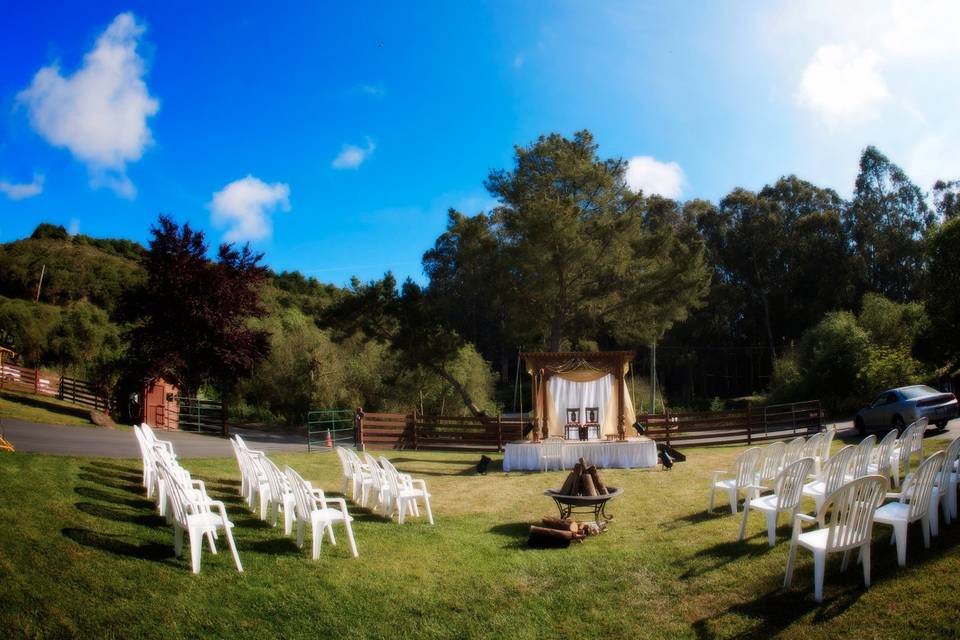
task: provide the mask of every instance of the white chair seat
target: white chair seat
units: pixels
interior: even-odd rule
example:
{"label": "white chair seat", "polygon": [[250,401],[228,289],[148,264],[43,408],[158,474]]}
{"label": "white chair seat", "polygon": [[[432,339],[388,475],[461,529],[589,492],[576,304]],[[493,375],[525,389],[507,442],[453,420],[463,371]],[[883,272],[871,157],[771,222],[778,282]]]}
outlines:
{"label": "white chair seat", "polygon": [[[822,528],[803,533],[798,536],[797,543],[802,546],[809,549],[826,550],[828,536],[831,531],[827,528]],[[842,526],[837,526],[834,531],[835,538],[842,538],[846,529]]]}
{"label": "white chair seat", "polygon": [[736,488],[737,484],[736,479],[726,479],[724,480],[718,480],[715,484],[716,487],[724,489],[732,489]]}
{"label": "white chair seat", "polygon": [[751,499],[749,508],[764,511],[776,511],[778,496],[775,494],[771,494]]}
{"label": "white chair seat", "polygon": [[228,520],[224,521],[222,517],[218,513],[210,512],[190,514],[186,517],[190,525],[205,528],[217,528],[223,526],[232,528],[234,524]]}
{"label": "white chair seat", "polygon": [[340,510],[328,507],[314,510],[311,513],[311,517],[314,523],[321,521],[335,521],[354,520],[351,516],[347,515],[346,518]]}
{"label": "white chair seat", "polygon": [[879,507],[876,511],[874,518],[876,522],[880,522],[889,524],[895,521],[907,519],[909,513],[910,507],[908,503],[892,502]]}
{"label": "white chair seat", "polygon": [[802,491],[803,495],[810,496],[819,496],[824,494],[826,484],[822,481],[817,480],[805,485]]}

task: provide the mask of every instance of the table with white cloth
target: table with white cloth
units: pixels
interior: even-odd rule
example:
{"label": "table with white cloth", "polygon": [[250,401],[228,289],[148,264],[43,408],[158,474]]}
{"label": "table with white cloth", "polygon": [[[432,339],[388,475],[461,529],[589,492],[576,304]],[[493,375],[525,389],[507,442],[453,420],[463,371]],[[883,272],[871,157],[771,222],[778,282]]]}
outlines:
{"label": "table with white cloth", "polygon": [[[602,468],[634,468],[655,467],[657,463],[657,452],[656,443],[648,438],[632,438],[625,441],[564,441],[561,446],[563,467],[570,470],[581,457],[589,464]],[[540,456],[543,446],[543,442],[519,442],[506,444],[503,465],[504,471],[537,470],[541,469]]]}

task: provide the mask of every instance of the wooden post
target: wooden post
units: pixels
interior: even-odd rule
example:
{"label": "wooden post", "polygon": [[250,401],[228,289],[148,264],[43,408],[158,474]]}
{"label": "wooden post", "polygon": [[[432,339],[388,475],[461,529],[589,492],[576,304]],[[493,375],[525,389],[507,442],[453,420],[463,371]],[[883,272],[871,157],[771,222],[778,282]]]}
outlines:
{"label": "wooden post", "polygon": [[415,408],[412,415],[412,444],[413,450],[417,450],[417,413]]}
{"label": "wooden post", "polygon": [[227,404],[225,401],[221,401],[221,424],[222,434],[225,438],[229,436],[228,430],[227,419]]}
{"label": "wooden post", "polygon": [[752,427],[751,410],[751,406],[748,401],[746,414],[747,428],[747,441],[748,447],[752,442]]}
{"label": "wooden post", "polygon": [[502,426],[501,415],[498,411],[497,420],[497,444],[498,452],[503,452],[502,431]]}
{"label": "wooden post", "polygon": [[618,420],[617,425],[618,441],[625,441],[625,405],[623,393],[625,383],[623,371],[622,363],[616,362],[617,371],[616,382],[618,387],[617,392]]}
{"label": "wooden post", "polygon": [[363,432],[363,426],[362,422],[364,413],[362,407],[357,407],[355,411],[355,446],[359,446],[362,451],[364,447]]}
{"label": "wooden post", "polygon": [[34,392],[35,394],[39,394],[39,382],[40,378],[39,371],[38,369],[34,369]]}

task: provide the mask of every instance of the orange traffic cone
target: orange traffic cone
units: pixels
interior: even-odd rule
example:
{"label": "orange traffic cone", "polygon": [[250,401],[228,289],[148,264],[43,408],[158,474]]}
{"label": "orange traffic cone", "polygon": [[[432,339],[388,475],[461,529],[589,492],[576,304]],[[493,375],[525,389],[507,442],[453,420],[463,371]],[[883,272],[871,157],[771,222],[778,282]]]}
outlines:
{"label": "orange traffic cone", "polygon": [[330,431],[328,430],[327,429],[325,440],[325,446],[331,448],[333,447],[333,444]]}

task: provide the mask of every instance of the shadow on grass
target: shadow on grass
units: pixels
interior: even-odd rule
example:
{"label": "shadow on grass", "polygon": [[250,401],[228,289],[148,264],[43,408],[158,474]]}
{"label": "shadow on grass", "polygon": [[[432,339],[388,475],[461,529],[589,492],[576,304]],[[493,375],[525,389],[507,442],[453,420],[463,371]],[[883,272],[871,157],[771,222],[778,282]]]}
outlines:
{"label": "shadow on grass", "polygon": [[240,551],[247,551],[277,555],[293,555],[301,553],[301,549],[297,547],[293,539],[286,537],[279,537],[266,540],[251,541],[247,542],[241,541],[236,542]]}
{"label": "shadow on grass", "polygon": [[[732,562],[747,558],[755,558],[763,555],[773,550],[766,543],[766,529],[746,538],[742,541],[735,540],[722,542],[701,550],[686,559],[684,563],[690,565],[679,577],[684,580],[691,579],[721,568]],[[763,536],[763,544],[750,544],[750,540]]]}
{"label": "shadow on grass", "polygon": [[93,475],[89,473],[78,473],[77,478],[82,480],[110,488],[123,491],[130,493],[140,494],[143,489],[139,484],[131,481],[123,482],[116,482],[98,475]]}
{"label": "shadow on grass", "polygon": [[726,512],[721,512],[715,509],[713,514],[709,513],[705,510],[692,513],[666,522],[660,523],[659,527],[669,531],[686,526],[699,524],[705,522],[722,518],[729,515],[729,506]]}
{"label": "shadow on grass", "polygon": [[545,551],[551,549],[532,549],[528,546],[527,541],[531,524],[528,522],[512,522],[492,526],[488,531],[491,533],[504,537],[508,539],[507,544],[503,545],[504,549]]}
{"label": "shadow on grass", "polygon": [[130,523],[148,527],[160,527],[166,524],[165,518],[161,516],[153,514],[134,514],[119,510],[113,507],[106,505],[87,502],[79,502],[74,504],[78,510],[92,516],[111,520],[119,522]]}
{"label": "shadow on grass", "polygon": [[139,499],[127,498],[103,491],[97,488],[82,486],[77,486],[74,490],[78,495],[89,499],[137,508],[151,509],[155,503],[145,499]]}
{"label": "shadow on grass", "polygon": [[[0,397],[10,402],[43,410],[62,415],[89,420],[90,416],[89,410],[81,407],[70,407],[61,405],[55,402],[49,401],[41,397],[37,397],[2,391]],[[92,421],[89,425],[93,426]]]}
{"label": "shadow on grass", "polygon": [[98,461],[89,461],[87,466],[122,472],[135,475],[142,476],[142,468],[140,465],[132,466],[126,466],[108,462]]}
{"label": "shadow on grass", "polygon": [[723,619],[729,616],[737,620],[749,619],[758,623],[752,628],[732,636],[725,632],[719,633],[724,637],[743,639],[772,637],[812,611],[816,611],[812,621],[819,624],[826,622],[843,613],[859,599],[863,589],[852,587],[821,605],[816,603],[813,599],[804,597],[792,590],[777,590],[745,603],[737,605],[708,618],[701,619],[693,623],[692,627],[698,638],[711,639],[719,636],[712,629],[716,626],[723,627]]}
{"label": "shadow on grass", "polygon": [[80,528],[63,528],[61,534],[77,543],[85,546],[121,556],[158,562],[174,559],[174,549],[172,544],[164,544],[152,542],[140,543],[139,541],[131,542],[132,537],[119,534],[107,534]]}
{"label": "shadow on grass", "polygon": [[99,477],[128,483],[135,486],[141,486],[142,479],[142,475],[135,474],[130,472],[122,473],[115,470],[109,470],[91,466],[86,466],[79,468],[84,472],[91,474],[97,474]]}

